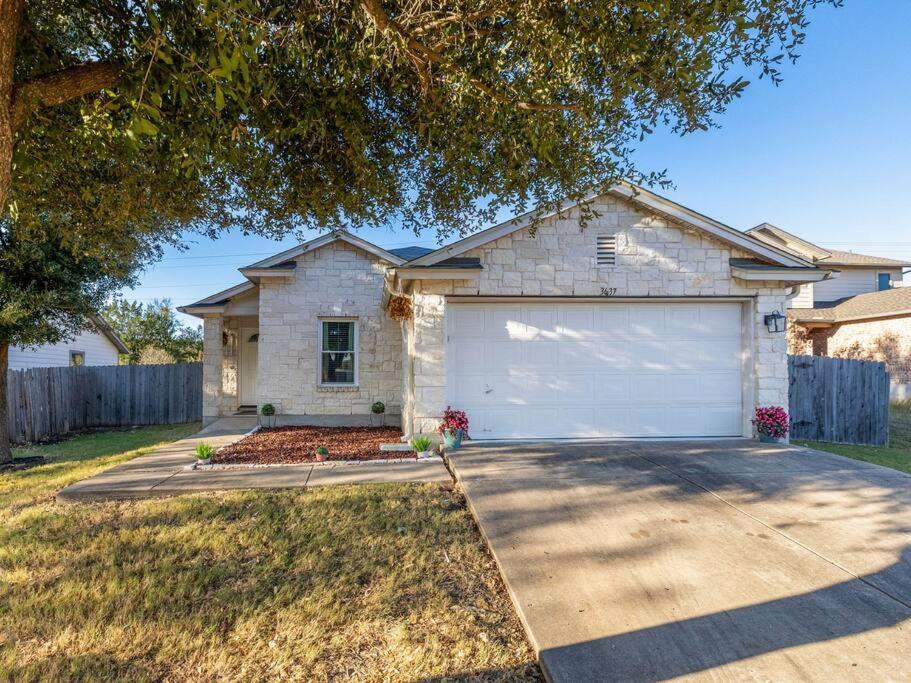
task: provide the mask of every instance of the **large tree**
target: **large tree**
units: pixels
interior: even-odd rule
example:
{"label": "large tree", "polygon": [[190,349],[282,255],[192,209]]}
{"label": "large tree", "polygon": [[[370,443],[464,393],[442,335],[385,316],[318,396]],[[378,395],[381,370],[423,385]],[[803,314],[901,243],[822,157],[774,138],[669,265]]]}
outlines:
{"label": "large tree", "polygon": [[[474,228],[505,207],[546,206],[622,178],[658,182],[662,176],[632,165],[629,146],[661,124],[683,133],[712,126],[715,118],[744,88],[751,73],[779,79],[778,64],[795,57],[812,7],[828,0],[359,0],[0,0],[0,230],[10,245],[50,240],[76,257],[106,263],[150,258],[158,244],[189,228],[211,234],[228,225],[276,237],[301,228],[357,227],[395,219],[416,230],[433,229],[442,237]],[[0,336],[0,350],[15,338]]]}

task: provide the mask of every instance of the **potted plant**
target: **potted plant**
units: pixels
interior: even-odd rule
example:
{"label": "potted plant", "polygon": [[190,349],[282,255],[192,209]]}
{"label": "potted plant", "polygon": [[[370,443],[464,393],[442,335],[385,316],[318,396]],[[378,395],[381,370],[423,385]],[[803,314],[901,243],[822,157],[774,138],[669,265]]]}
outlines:
{"label": "potted plant", "polygon": [[789,416],[786,410],[779,406],[761,406],[756,408],[754,417],[752,421],[756,428],[760,441],[766,443],[777,443],[787,435],[789,430]]}
{"label": "potted plant", "polygon": [[432,453],[431,449],[432,445],[432,441],[430,437],[421,435],[413,438],[410,443],[418,458],[427,458],[431,457]]}
{"label": "potted plant", "polygon": [[469,422],[467,417],[465,411],[452,409],[451,405],[447,407],[443,414],[443,418],[438,430],[442,436],[446,447],[455,449],[460,447],[463,438],[467,438],[468,434]]}
{"label": "potted plant", "polygon": [[211,464],[212,459],[215,449],[212,445],[205,443],[198,443],[195,450],[197,461],[196,465],[207,465]]}
{"label": "potted plant", "polygon": [[273,404],[269,403],[264,403],[260,409],[260,415],[261,417],[260,424],[269,427],[273,427],[275,420],[275,408]]}
{"label": "potted plant", "polygon": [[315,449],[315,457],[318,462],[324,462],[328,460],[329,452],[328,448],[322,444]]}
{"label": "potted plant", "polygon": [[374,422],[374,416],[379,416],[380,423],[379,427],[384,425],[384,415],[386,407],[382,401],[375,401],[371,406],[371,425],[376,426]]}

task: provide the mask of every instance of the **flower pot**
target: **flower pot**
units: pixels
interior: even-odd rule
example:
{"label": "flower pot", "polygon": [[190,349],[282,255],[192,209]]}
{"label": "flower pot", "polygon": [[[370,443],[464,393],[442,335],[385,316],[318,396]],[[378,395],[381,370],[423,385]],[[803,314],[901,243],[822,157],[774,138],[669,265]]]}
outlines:
{"label": "flower pot", "polygon": [[317,462],[326,462],[328,459],[328,455],[318,454],[316,454],[315,457]]}
{"label": "flower pot", "polygon": [[211,458],[207,458],[205,459],[197,459],[196,465],[207,465],[211,464],[212,460]]}
{"label": "flower pot", "polygon": [[782,441],[779,438],[760,432],[758,436],[759,436],[759,441],[763,443],[779,443]]}
{"label": "flower pot", "polygon": [[426,450],[428,451],[420,451],[416,452],[417,456],[417,458],[422,459],[430,458],[431,457],[433,452],[430,450]]}
{"label": "flower pot", "polygon": [[443,431],[443,440],[446,447],[455,449],[460,448],[463,436],[463,431],[459,429],[452,430],[448,429]]}

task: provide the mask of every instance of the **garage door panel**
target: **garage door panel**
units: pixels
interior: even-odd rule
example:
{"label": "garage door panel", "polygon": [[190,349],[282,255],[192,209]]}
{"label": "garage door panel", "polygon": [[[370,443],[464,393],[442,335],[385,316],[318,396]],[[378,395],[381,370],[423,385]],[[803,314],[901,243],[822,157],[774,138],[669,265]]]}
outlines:
{"label": "garage door panel", "polygon": [[468,411],[476,438],[552,438],[698,436],[737,436],[742,429],[741,384],[742,345],[739,304],[652,303],[556,304],[451,304],[447,313],[449,390],[447,400]]}

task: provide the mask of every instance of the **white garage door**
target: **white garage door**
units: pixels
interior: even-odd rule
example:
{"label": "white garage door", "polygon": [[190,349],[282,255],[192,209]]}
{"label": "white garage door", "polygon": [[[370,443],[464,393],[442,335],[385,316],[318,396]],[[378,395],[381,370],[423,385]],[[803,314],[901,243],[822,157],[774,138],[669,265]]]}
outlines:
{"label": "white garage door", "polygon": [[742,432],[741,362],[743,350],[740,303],[525,303],[521,304],[449,304],[447,314],[447,402],[468,412],[472,438],[577,438],[610,437],[739,436]]}

